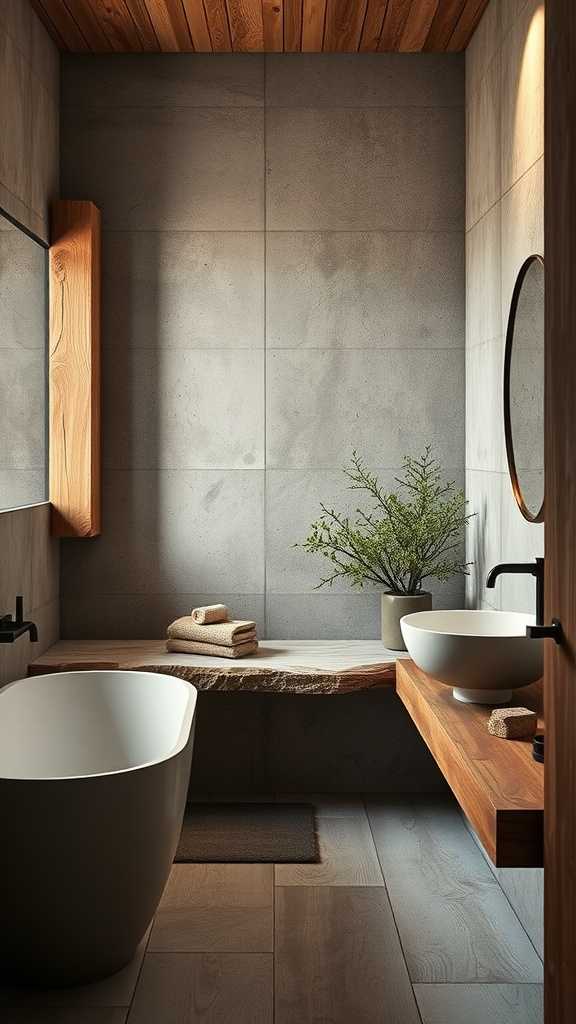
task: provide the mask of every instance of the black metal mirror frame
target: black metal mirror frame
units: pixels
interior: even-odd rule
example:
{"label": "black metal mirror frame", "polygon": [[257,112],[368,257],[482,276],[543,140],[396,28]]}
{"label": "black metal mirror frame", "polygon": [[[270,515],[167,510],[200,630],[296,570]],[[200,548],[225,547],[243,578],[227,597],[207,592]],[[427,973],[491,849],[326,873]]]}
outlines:
{"label": "black metal mirror frame", "polygon": [[544,268],[544,258],[538,254],[533,254],[526,259],[519,270],[513,290],[507,326],[504,365],[503,394],[505,439],[508,468],[515,500],[524,518],[531,523],[539,523],[544,521],[544,515],[545,497],[538,512],[534,514],[528,508],[524,500],[520,486],[515,461],[512,432],[510,400],[510,377],[515,323],[518,305],[524,280],[531,266],[536,262]]}

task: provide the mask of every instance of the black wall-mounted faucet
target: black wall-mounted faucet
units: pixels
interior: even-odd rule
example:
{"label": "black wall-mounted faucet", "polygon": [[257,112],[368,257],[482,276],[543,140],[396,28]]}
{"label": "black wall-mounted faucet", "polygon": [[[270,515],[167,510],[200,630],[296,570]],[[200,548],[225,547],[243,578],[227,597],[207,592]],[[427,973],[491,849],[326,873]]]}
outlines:
{"label": "black wall-mounted faucet", "polygon": [[486,582],[486,588],[494,589],[496,581],[500,575],[507,574],[529,574],[534,576],[536,580],[536,625],[543,625],[544,619],[544,559],[540,557],[535,559],[533,563],[504,563],[496,565],[489,573]]}
{"label": "black wall-mounted faucet", "polygon": [[17,638],[26,633],[30,633],[30,639],[33,643],[38,641],[38,633],[36,625],[31,621],[25,621],[23,617],[23,596],[16,596],[16,609],[14,617],[8,613],[0,618],[0,643],[13,643]]}
{"label": "black wall-mounted faucet", "polygon": [[550,625],[544,625],[544,557],[537,557],[532,563],[504,563],[497,565],[489,572],[486,582],[486,587],[492,589],[495,585],[497,578],[503,574],[529,574],[534,576],[536,580],[536,623],[532,626],[527,626],[526,631],[527,636],[534,639],[551,638],[557,643],[561,643],[563,637],[561,624],[557,619],[553,619]]}

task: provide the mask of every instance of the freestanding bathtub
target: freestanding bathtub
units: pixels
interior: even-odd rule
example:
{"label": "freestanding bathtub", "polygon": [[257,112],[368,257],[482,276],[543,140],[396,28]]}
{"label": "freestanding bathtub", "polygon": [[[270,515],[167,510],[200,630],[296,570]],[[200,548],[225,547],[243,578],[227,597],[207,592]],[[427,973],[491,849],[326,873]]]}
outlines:
{"label": "freestanding bathtub", "polygon": [[72,671],[23,679],[6,686],[0,693],[0,969],[16,981],[45,985],[82,983],[114,972],[129,962],[153,918],[171,867],[182,824],[192,756],[196,689],[184,680],[155,673],[123,671]]}

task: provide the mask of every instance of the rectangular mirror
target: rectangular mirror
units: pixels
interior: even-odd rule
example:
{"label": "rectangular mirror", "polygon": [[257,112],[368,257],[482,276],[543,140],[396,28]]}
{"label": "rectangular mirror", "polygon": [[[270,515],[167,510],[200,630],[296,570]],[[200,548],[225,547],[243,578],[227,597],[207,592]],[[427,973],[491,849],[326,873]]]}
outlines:
{"label": "rectangular mirror", "polygon": [[0,510],[47,501],[48,496],[47,479],[47,411],[48,319],[48,251],[45,246],[11,221],[0,212]]}

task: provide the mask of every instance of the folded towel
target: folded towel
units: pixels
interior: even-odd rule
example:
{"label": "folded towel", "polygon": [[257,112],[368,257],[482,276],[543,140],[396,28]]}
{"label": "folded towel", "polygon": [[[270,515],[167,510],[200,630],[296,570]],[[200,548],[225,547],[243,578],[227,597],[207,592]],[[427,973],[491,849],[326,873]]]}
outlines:
{"label": "folded towel", "polygon": [[256,629],[255,622],[248,620],[235,620],[214,624],[201,625],[195,622],[191,616],[184,616],[171,623],[167,630],[167,638],[172,639],[209,643],[217,645],[232,646],[240,642],[256,639]]}
{"label": "folded towel", "polygon": [[228,658],[240,658],[254,653],[258,648],[258,644],[257,640],[252,640],[245,642],[238,643],[233,646],[225,646],[217,644],[173,639],[168,639],[166,643],[166,648],[168,652],[205,655]]}
{"label": "folded towel", "polygon": [[225,622],[229,620],[229,612],[227,607],[222,604],[216,604],[212,605],[199,607],[192,610],[191,615],[192,619],[199,624],[204,624]]}

